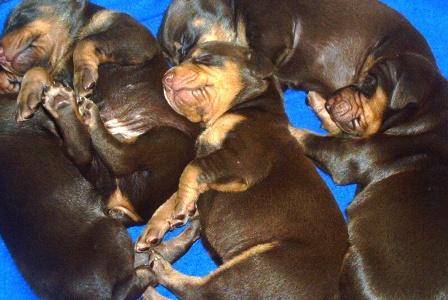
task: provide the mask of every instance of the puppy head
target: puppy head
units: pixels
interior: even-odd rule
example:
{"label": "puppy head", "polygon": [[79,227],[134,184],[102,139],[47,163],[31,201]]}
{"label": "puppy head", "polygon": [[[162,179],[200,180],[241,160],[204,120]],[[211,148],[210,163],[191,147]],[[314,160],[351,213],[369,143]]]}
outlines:
{"label": "puppy head", "polygon": [[191,49],[198,44],[213,41],[231,42],[236,40],[236,31],[231,1],[227,0],[222,1],[204,0],[174,0],[171,4],[164,18],[159,34],[159,41],[165,55],[172,65],[176,65],[182,62]]}
{"label": "puppy head", "polygon": [[414,54],[403,54],[392,58],[384,60],[373,67],[358,84],[354,84],[338,91],[327,101],[326,108],[331,118],[340,129],[351,135],[362,137],[366,137],[391,128],[407,121],[403,118],[411,115],[427,102],[432,100],[428,96],[434,88],[434,83],[444,81],[434,64],[425,57]]}
{"label": "puppy head", "polygon": [[192,50],[190,54],[182,64],[169,70],[163,78],[165,96],[170,106],[178,113],[187,117],[190,121],[211,124],[235,105],[248,101],[264,92],[268,86],[268,78],[272,75],[273,65],[266,59],[253,55],[248,48],[229,43],[215,42],[208,42]]}
{"label": "puppy head", "polygon": [[325,106],[333,122],[343,131],[351,135],[362,137],[369,136],[377,132],[381,127],[385,111],[387,107],[388,97],[386,93],[382,87],[377,85],[377,79],[369,75],[365,80],[362,86],[353,85],[342,89],[338,91],[327,101]]}
{"label": "puppy head", "polygon": [[74,0],[44,0],[40,1],[32,0],[25,0],[12,12],[8,19],[3,37],[1,41],[0,52],[0,65],[8,71],[15,74],[22,75],[29,69],[35,66],[41,66],[45,67],[59,59],[64,49],[69,42],[70,31],[77,19],[80,13],[85,7],[86,1]]}

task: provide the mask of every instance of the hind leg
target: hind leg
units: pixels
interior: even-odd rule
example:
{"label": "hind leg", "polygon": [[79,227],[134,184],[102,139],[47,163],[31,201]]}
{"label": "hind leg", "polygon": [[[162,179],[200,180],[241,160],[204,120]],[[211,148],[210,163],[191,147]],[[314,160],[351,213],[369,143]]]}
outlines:
{"label": "hind leg", "polygon": [[127,299],[132,300],[137,298],[144,294],[148,288],[152,286],[156,283],[154,274],[152,270],[146,267],[140,267],[136,268],[134,273],[130,279],[115,287],[112,295],[112,299]]}
{"label": "hind leg", "polygon": [[228,260],[215,271],[204,277],[195,277],[179,273],[165,260],[158,254],[154,252],[154,259],[153,268],[157,281],[177,295],[181,299],[311,299],[329,299],[337,294],[340,264],[335,262],[334,258],[328,258],[328,255],[314,248],[309,248],[298,243],[276,242],[255,245]]}
{"label": "hind leg", "polygon": [[200,236],[200,224],[199,219],[195,218],[190,224],[187,228],[176,237],[170,240],[164,242],[159,245],[152,248],[150,252],[136,252],[135,257],[134,266],[137,267],[144,265],[151,265],[153,261],[151,255],[153,252],[157,253],[163,257],[168,262],[172,263],[178,259],[186,253],[192,245]]}
{"label": "hind leg", "polygon": [[78,168],[85,168],[90,165],[93,158],[92,156],[90,136],[87,131],[77,118],[75,111],[75,98],[73,90],[60,84],[56,84],[52,86],[48,86],[43,89],[42,101],[45,109],[51,116],[59,129],[63,140],[65,152]]}

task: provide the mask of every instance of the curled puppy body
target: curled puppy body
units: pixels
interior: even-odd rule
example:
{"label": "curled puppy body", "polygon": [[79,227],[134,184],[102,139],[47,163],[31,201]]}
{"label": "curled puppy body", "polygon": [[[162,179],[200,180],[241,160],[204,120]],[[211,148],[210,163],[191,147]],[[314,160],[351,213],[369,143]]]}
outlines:
{"label": "curled puppy body", "polygon": [[326,98],[339,89],[363,79],[367,70],[377,63],[378,59],[408,52],[420,54],[435,64],[430,48],[419,32],[400,14],[375,0],[281,0],[227,0],[223,1],[201,0],[188,1],[174,0],[167,11],[159,34],[159,38],[163,51],[173,63],[180,63],[190,50],[198,44],[213,40],[226,41],[249,46],[257,55],[266,56],[275,66],[275,73],[282,85],[304,90],[317,92]]}
{"label": "curled puppy body", "polygon": [[291,298],[324,299],[337,295],[341,262],[347,248],[345,223],[340,212],[329,191],[311,164],[300,152],[298,145],[288,130],[288,121],[283,107],[281,93],[277,82],[271,77],[269,62],[265,61],[267,68],[263,68],[247,49],[227,43],[206,43],[192,52],[191,57],[182,64],[168,72],[164,79],[165,94],[171,106],[192,121],[203,123],[204,130],[198,139],[196,157],[185,169],[180,179],[178,191],[154,215],[159,219],[149,223],[149,227],[139,239],[136,245],[137,250],[143,251],[153,246],[173,223],[184,222],[197,208],[201,225],[201,234],[222,264],[217,270],[204,278],[190,277],[176,272],[160,254],[154,253],[153,269],[159,282],[184,299],[287,299]]}
{"label": "curled puppy body", "polygon": [[[2,92],[7,93],[18,92],[18,110],[16,118],[19,122],[30,118],[39,107],[43,89],[53,81],[63,82],[67,84],[73,84],[78,95],[83,96],[90,94],[98,79],[98,65],[109,62],[127,65],[143,63],[151,59],[156,52],[157,48],[153,47],[153,38],[147,30],[128,15],[107,10],[86,1],[24,0],[11,14],[6,25],[4,36],[1,41],[0,54],[0,63],[5,71],[0,74]],[[34,76],[27,76],[27,72],[37,68],[41,73],[40,80],[36,81]],[[33,80],[32,84],[27,84],[27,80]],[[21,82],[22,88],[18,89]]]}
{"label": "curled puppy body", "polygon": [[72,90],[61,86],[48,88],[44,94],[44,107],[52,116],[63,142],[65,151],[86,178],[93,183],[102,196],[105,203],[113,215],[127,225],[146,222],[160,204],[175,191],[179,177],[183,169],[194,156],[194,139],[197,133],[196,126],[174,112],[165,101],[160,83],[167,66],[159,52],[151,61],[139,66],[123,66],[112,64],[100,66],[100,73],[108,76],[100,76],[92,97],[93,101],[81,97],[83,105],[79,104]]}
{"label": "curled puppy body", "polygon": [[[349,183],[359,183],[357,196],[348,209],[350,248],[344,262],[341,289],[343,299],[442,299],[448,294],[448,255],[446,251],[448,244],[448,205],[447,201],[448,185],[448,130],[446,121],[448,117],[448,82],[426,58],[410,54],[397,57],[381,67],[383,74],[375,90],[382,89],[386,95],[386,106],[380,119],[381,131],[367,138],[360,138],[333,136],[318,136],[298,130],[294,131],[302,145],[305,153],[330,173],[335,181],[342,184]],[[343,98],[357,98],[358,88],[350,87],[341,91]]]}
{"label": "curled puppy body", "polygon": [[419,119],[420,113],[416,113],[420,106],[431,107],[430,103],[419,103],[423,100],[430,101],[425,93],[431,92],[434,76],[438,71],[426,57],[411,53],[407,53],[381,60],[366,72],[364,78],[352,84],[337,91],[326,100],[318,94],[313,92],[309,94],[308,99],[309,103],[323,123],[324,127],[328,129],[331,134],[340,134],[359,137],[368,137],[378,133],[390,133],[401,134],[402,128],[399,124],[409,122],[408,118],[414,118],[421,124],[410,129],[411,131],[426,130],[439,120],[439,116],[432,118],[434,116]]}
{"label": "curled puppy body", "polygon": [[0,166],[2,170],[0,174],[0,232],[19,269],[35,293],[43,299],[134,299],[142,294],[153,281],[152,271],[141,267],[134,270],[133,263],[134,258],[132,244],[124,227],[106,215],[104,206],[94,188],[61,152],[58,138],[53,135],[52,121],[41,111],[29,122],[18,125],[13,119],[16,106],[15,98],[2,96],[0,103]]}
{"label": "curled puppy body", "polygon": [[[28,107],[24,111],[31,112],[29,102],[20,100],[22,95],[34,102],[32,111],[40,104],[43,95],[50,102],[46,107],[58,125],[58,133],[63,139],[65,151],[86,178],[97,188],[112,215],[128,225],[147,221],[154,211],[176,188],[178,176],[193,156],[193,145],[197,129],[184,118],[175,113],[164,101],[162,88],[160,83],[168,67],[154,38],[149,31],[126,15],[112,12],[81,1],[74,6],[83,17],[79,20],[65,20],[65,13],[61,9],[75,1],[57,2],[23,2],[11,16],[3,45],[4,51],[18,48],[13,42],[28,34],[34,37],[36,28],[31,25],[37,22],[50,22],[44,17],[51,12],[51,16],[62,22],[75,32],[77,41],[73,36],[74,89],[78,97],[91,93],[92,99],[100,106],[101,128],[108,130],[92,137],[69,108],[76,95],[60,87],[52,91],[51,97],[44,93],[52,79],[44,65],[35,50],[22,51],[10,65],[25,69],[30,68],[25,75],[19,97],[19,116],[21,103]],[[39,33],[36,41],[48,47],[54,43],[62,44],[57,38]],[[31,14],[30,20],[23,20],[25,14]],[[59,116],[59,110],[64,110],[63,116]],[[98,74],[108,74],[103,79]]]}

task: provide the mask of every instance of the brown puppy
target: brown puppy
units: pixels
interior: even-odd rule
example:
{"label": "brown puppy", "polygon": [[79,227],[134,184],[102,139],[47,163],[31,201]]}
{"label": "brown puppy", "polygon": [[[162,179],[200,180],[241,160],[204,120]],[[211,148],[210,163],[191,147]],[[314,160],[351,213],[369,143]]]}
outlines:
{"label": "brown puppy", "polygon": [[18,93],[18,110],[16,120],[23,121],[30,117],[37,109],[41,101],[42,92],[44,87],[49,85],[53,80],[66,83],[73,83],[77,94],[81,96],[89,94],[98,79],[98,66],[103,63],[112,62],[125,65],[142,63],[151,59],[157,51],[152,45],[152,37],[148,31],[128,15],[107,10],[85,1],[69,0],[64,1],[50,0],[24,0],[12,13],[7,22],[4,36],[1,41],[0,54],[0,64],[6,71],[0,73],[0,91],[4,93]]}
{"label": "brown puppy", "polygon": [[[74,92],[61,86],[48,88],[44,93],[44,107],[52,115],[64,144],[64,149],[86,178],[94,184],[103,196],[103,200],[114,215],[127,225],[146,222],[160,204],[175,191],[178,179],[183,169],[194,156],[194,140],[197,133],[196,127],[171,109],[164,99],[160,83],[167,67],[160,53],[145,65],[133,66],[104,65],[100,67],[100,77],[92,97],[93,101],[85,99],[81,106],[82,113],[78,113],[78,106]],[[95,103],[101,106],[100,111]],[[153,46],[157,47],[154,41]]]}
{"label": "brown puppy", "polygon": [[177,272],[156,252],[153,264],[153,269],[160,283],[167,287],[183,299],[286,299],[290,298],[319,299],[332,298],[338,294],[338,288],[340,265],[347,246],[345,224],[341,214],[329,191],[309,161],[300,153],[300,149],[288,130],[288,120],[283,107],[283,101],[278,84],[270,73],[270,63],[254,60],[247,48],[240,47],[227,43],[206,43],[194,51],[184,63],[168,72],[164,79],[165,93],[170,106],[193,122],[202,122],[205,131],[198,137],[196,158],[186,167],[181,177],[178,190],[155,215],[155,218],[171,213],[170,217],[153,222],[140,238],[136,247],[141,250],[150,247],[153,240],[158,240],[173,223],[185,221],[187,215],[192,215],[197,204],[203,237],[223,264],[218,270],[203,278],[190,277]]}
{"label": "brown puppy", "polygon": [[167,12],[159,34],[160,43],[165,54],[175,63],[180,63],[188,52],[198,44],[213,40],[227,41],[249,46],[255,54],[265,56],[275,65],[275,72],[282,85],[305,90],[317,92],[326,98],[339,89],[363,80],[369,70],[382,60],[391,58],[400,53],[418,53],[434,63],[434,59],[427,43],[417,30],[400,14],[375,0],[226,0],[222,1],[206,0],[196,0],[190,1],[174,0]]}
{"label": "brown puppy", "polygon": [[[448,82],[426,58],[418,55],[410,54],[396,57],[378,67],[378,83],[371,94],[371,99],[354,86],[342,90],[333,98],[335,102],[344,101],[348,104],[362,111],[360,125],[370,121],[365,115],[366,106],[373,106],[369,101],[378,101],[378,94],[385,102],[378,118],[374,118],[375,123],[380,122],[381,132],[363,139],[347,137],[319,136],[296,130],[306,154],[328,171],[337,183],[359,183],[358,195],[348,209],[349,223],[350,249],[345,259],[342,286],[342,299],[443,299],[448,293],[448,206],[447,198],[448,190],[448,101]],[[346,131],[363,136],[364,128],[370,128],[372,123],[354,127]],[[342,115],[330,110],[340,129],[347,126]]]}
{"label": "brown puppy", "polygon": [[[75,89],[80,96],[90,91],[80,82],[88,79],[91,84],[95,83],[96,88],[92,92],[92,99],[102,108],[96,125],[101,129],[88,131],[75,116],[74,102],[75,96],[72,92],[61,87],[49,88],[49,75],[44,68],[36,66],[45,64],[35,46],[28,50],[20,52],[10,65],[18,69],[32,68],[25,73],[31,80],[23,82],[21,94],[26,91],[31,91],[39,103],[43,95],[46,108],[57,124],[58,133],[62,138],[68,155],[86,178],[96,187],[113,216],[128,225],[145,222],[165,199],[175,191],[177,180],[185,166],[193,158],[193,145],[196,134],[196,127],[174,112],[166,103],[160,83],[168,67],[154,38],[149,31],[128,16],[104,10],[83,2],[68,1],[30,2],[25,1],[12,14],[3,44],[5,52],[15,50],[13,41],[22,41],[27,34],[33,35],[37,28],[31,25],[37,22],[49,22],[45,18],[51,11],[51,17],[66,25],[65,29],[77,27],[78,37],[97,30],[102,32],[76,40],[73,35],[75,74]],[[42,40],[39,34],[36,39],[50,50],[52,44],[62,45],[57,36],[47,36]],[[66,15],[62,8],[78,9],[83,18],[65,20]],[[108,59],[98,61],[87,49],[94,50],[94,54]],[[98,64],[112,61],[116,64],[103,64],[98,68]],[[54,52],[44,54],[54,59]],[[108,75],[98,79],[98,73]],[[36,81],[39,87],[38,91],[34,90]],[[127,67],[120,64],[133,63]],[[27,88],[31,81],[31,89]]]}
{"label": "brown puppy", "polygon": [[43,299],[135,299],[141,295],[150,284],[154,282],[151,270],[145,267],[133,268],[134,256],[131,240],[124,227],[108,216],[96,190],[80,173],[60,150],[59,140],[52,132],[52,121],[40,110],[33,119],[23,124],[17,124],[13,118],[16,107],[15,98],[0,96],[0,193],[0,233],[19,269],[35,293]]}

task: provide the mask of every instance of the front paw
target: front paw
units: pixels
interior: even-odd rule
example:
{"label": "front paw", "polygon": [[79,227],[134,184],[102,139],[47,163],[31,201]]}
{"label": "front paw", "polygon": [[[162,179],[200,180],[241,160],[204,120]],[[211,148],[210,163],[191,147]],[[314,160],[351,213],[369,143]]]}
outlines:
{"label": "front paw", "polygon": [[72,103],[74,103],[74,94],[73,90],[60,84],[56,84],[53,86],[49,86],[44,88],[42,99],[42,103],[44,107],[50,114],[54,119],[59,119],[62,114],[66,111],[72,111]]}
{"label": "front paw", "polygon": [[172,265],[166,260],[163,257],[163,256],[156,251],[150,249],[149,254],[150,252],[149,265],[154,272],[157,278],[162,278],[169,275],[173,269],[172,270]]}
{"label": "front paw", "polygon": [[321,122],[321,127],[329,132],[330,134],[335,135],[341,133],[341,130],[332,119],[326,108],[327,100],[320,95],[316,92],[309,92],[307,98],[307,103],[312,109]]}
{"label": "front paw", "polygon": [[19,76],[17,76],[7,72],[0,72],[0,94],[18,94],[20,90],[20,86],[22,78]]}
{"label": "front paw", "polygon": [[170,223],[166,220],[160,221],[160,222],[148,224],[140,236],[138,240],[135,245],[135,252],[145,252],[161,243],[164,236],[170,229]]}
{"label": "front paw", "polygon": [[74,86],[76,93],[78,97],[86,97],[91,95],[98,79],[98,67],[94,65],[83,65],[81,66],[77,66],[74,73]]}
{"label": "front paw", "polygon": [[94,102],[89,99],[85,97],[80,97],[78,101],[78,110],[80,121],[90,129],[92,129],[98,126],[99,122],[101,121],[98,107],[97,106]]}
{"label": "front paw", "polygon": [[43,94],[44,88],[50,85],[50,81],[49,76],[46,70],[42,68],[33,68],[26,73],[23,79],[22,84],[17,100],[17,106],[16,121],[21,122],[31,118],[38,108],[41,103]]}
{"label": "front paw", "polygon": [[195,214],[197,210],[196,205],[197,199],[193,199],[195,200],[180,200],[176,206],[173,212],[172,217],[169,221],[170,227],[172,229],[179,227],[187,223]]}

